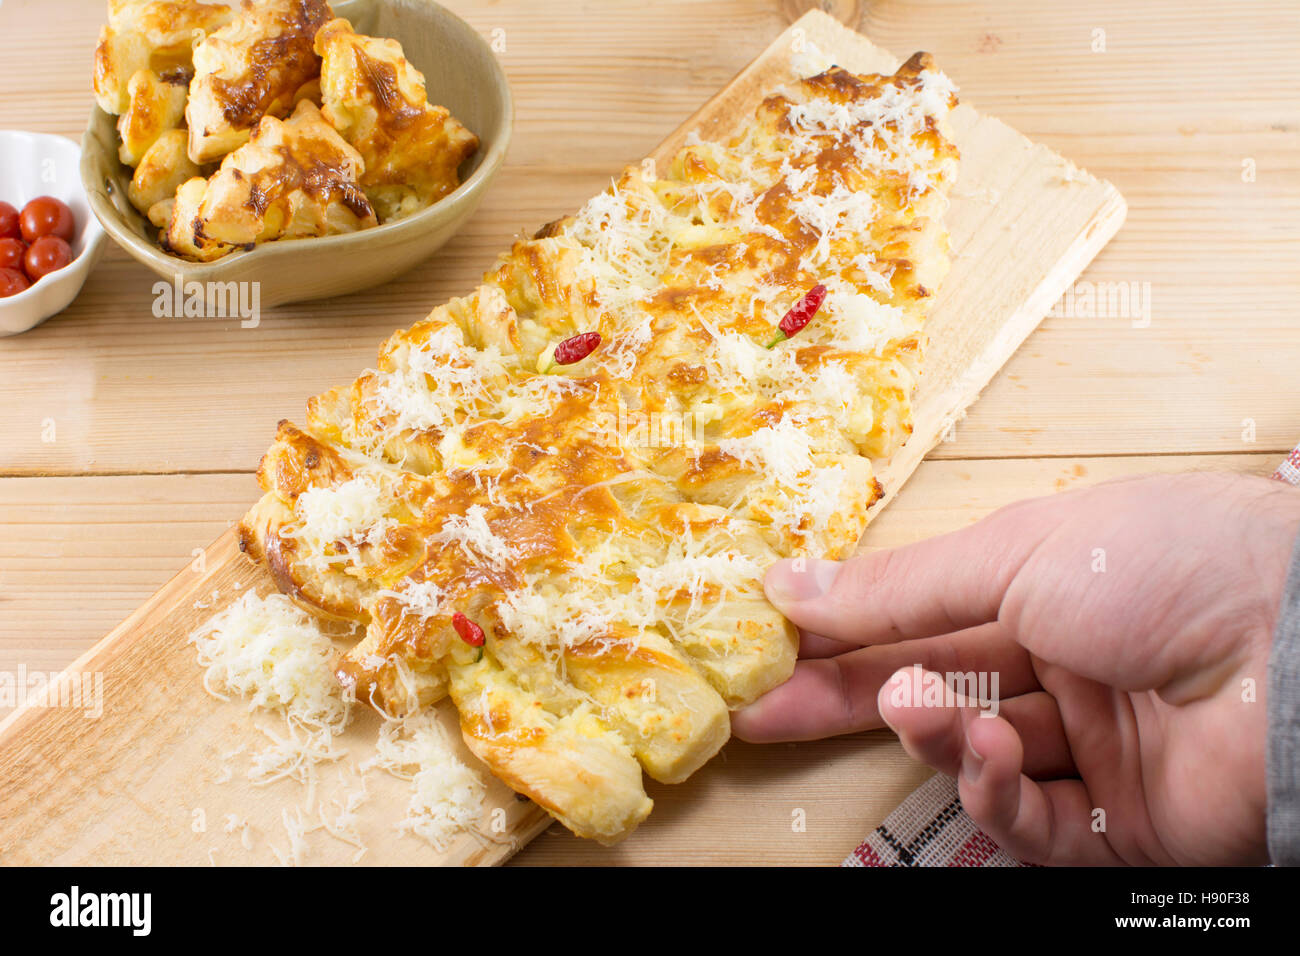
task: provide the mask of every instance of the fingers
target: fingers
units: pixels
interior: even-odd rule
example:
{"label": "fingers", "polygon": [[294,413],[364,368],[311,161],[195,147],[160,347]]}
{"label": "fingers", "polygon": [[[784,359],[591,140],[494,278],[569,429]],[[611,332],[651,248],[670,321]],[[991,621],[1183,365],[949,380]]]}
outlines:
{"label": "fingers", "polygon": [[811,633],[801,632],[798,655],[800,659],[816,659],[834,657],[858,649],[860,645],[843,642]]}
{"label": "fingers", "polygon": [[733,733],[752,742],[808,740],[882,727],[883,723],[877,705],[877,695],[882,686],[898,669],[915,665],[943,673],[985,672],[990,687],[993,673],[997,675],[997,697],[1013,697],[1039,689],[1030,656],[996,624],[922,641],[860,648],[833,658],[800,660],[791,679],[732,716]]}
{"label": "fingers", "polygon": [[926,675],[909,668],[881,689],[879,706],[911,756],[956,777],[963,804],[973,820],[1008,853],[1028,862],[1051,864],[1117,864],[1122,862],[1101,834],[1092,832],[1092,803],[1079,780],[1055,780],[1040,784],[1030,776],[1045,771],[1054,775],[1072,764],[1066,739],[1057,714],[1055,728],[1039,726],[1054,705],[1049,695],[1038,693],[1003,701],[1000,716],[984,717],[977,708],[960,703],[953,706],[900,706],[890,702],[890,690],[910,682],[914,693],[919,692]]}
{"label": "fingers", "polygon": [[1064,727],[1061,712],[1055,698],[1043,690],[1008,699],[1001,702],[998,715],[1007,721],[1019,735],[1023,749],[1023,773],[1036,780],[1045,780],[1079,775]]}
{"label": "fingers", "polygon": [[859,556],[842,563],[812,559],[778,561],[768,572],[764,585],[769,600],[801,629],[829,639],[864,645],[921,638],[958,631],[996,619],[1003,596],[1018,570],[1060,520],[1060,512],[1044,506],[1048,499],[1037,499],[1004,508],[969,528],[894,550]]}
{"label": "fingers", "polygon": [[1000,718],[984,719],[972,715],[966,721],[958,789],[965,809],[977,825],[1004,850],[1022,861],[1047,865],[1122,865],[1123,861],[1110,846],[1103,833],[1092,831],[1092,802],[1083,783],[1077,780],[1057,780],[1039,784],[1023,774],[1021,740],[1011,724]]}
{"label": "fingers", "polygon": [[[923,687],[918,686],[916,668],[907,668],[891,679],[881,691],[878,704],[882,718],[899,734],[900,741],[910,755],[942,772],[956,776],[961,768],[966,728],[972,716],[983,722],[999,718],[1010,724],[1019,737],[1024,751],[1021,760],[1023,773],[1036,779],[1078,775],[1055,699],[1040,690],[984,704],[958,697],[953,705],[924,706]],[[909,702],[900,706],[897,702],[904,680],[910,684],[910,693],[903,699]],[[927,672],[932,679],[940,675]]]}

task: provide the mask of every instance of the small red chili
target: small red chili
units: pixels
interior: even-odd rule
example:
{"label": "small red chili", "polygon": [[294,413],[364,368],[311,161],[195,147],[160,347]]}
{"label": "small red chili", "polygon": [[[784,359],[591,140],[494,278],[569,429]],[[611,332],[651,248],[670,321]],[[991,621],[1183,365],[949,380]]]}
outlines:
{"label": "small red chili", "polygon": [[560,365],[567,365],[575,363],[589,356],[602,343],[602,336],[597,332],[586,332],[575,335],[560,342],[556,347],[553,354],[554,363]]}
{"label": "small red chili", "polygon": [[819,283],[811,289],[784,315],[779,324],[779,333],[766,347],[770,349],[780,342],[792,337],[806,327],[819,310],[827,295],[827,287]]}
{"label": "small red chili", "polygon": [[485,635],[483,629],[462,613],[456,611],[452,620],[453,627],[462,640],[469,645],[475,647],[482,647],[485,642]]}

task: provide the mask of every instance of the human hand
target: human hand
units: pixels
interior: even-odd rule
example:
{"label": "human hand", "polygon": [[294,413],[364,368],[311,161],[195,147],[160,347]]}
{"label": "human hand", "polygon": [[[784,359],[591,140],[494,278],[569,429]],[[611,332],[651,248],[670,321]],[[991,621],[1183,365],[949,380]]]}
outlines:
{"label": "human hand", "polygon": [[[846,562],[782,560],[767,573],[768,598],[801,629],[800,661],[791,680],[732,716],[735,734],[749,741],[806,740],[889,725],[913,757],[956,777],[963,804],[975,822],[1006,850],[1024,861],[1047,864],[1256,864],[1268,862],[1265,834],[1266,666],[1292,548],[1300,525],[1300,492],[1268,479],[1220,474],[1187,474],[1122,480],[1005,507],[971,527],[900,549],[859,556]],[[920,700],[921,665],[927,675],[974,672],[998,673],[998,716],[981,716],[977,702],[960,700],[939,707],[905,706],[904,689]],[[1104,810],[1104,831],[1095,829],[1096,809]]]}

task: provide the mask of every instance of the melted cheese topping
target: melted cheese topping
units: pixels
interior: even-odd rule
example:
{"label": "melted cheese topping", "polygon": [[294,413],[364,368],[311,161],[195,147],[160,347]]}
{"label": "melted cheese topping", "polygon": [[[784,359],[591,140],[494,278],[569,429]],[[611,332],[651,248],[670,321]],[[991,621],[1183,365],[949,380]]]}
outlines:
{"label": "melted cheese topping", "polygon": [[[383,347],[378,368],[312,404],[309,434],[282,428],[277,459],[296,464],[260,473],[267,490],[302,521],[262,526],[263,550],[274,555],[276,535],[293,536],[300,553],[280,571],[309,595],[324,567],[337,576],[330,611],[368,624],[367,640],[342,666],[344,678],[398,714],[410,705],[411,676],[462,673],[477,657],[450,628],[453,613],[465,613],[486,631],[485,654],[558,718],[588,706],[593,719],[617,724],[619,702],[569,684],[565,669],[582,655],[669,641],[686,648],[729,700],[727,656],[749,653],[740,638],[773,626],[762,592],[762,572],[778,555],[844,555],[853,548],[880,491],[870,460],[889,456],[906,439],[927,304],[947,264],[940,215],[956,172],[956,151],[946,135],[952,85],[916,58],[892,77],[859,77],[834,68],[771,95],[736,135],[710,143],[695,137],[660,171],[648,164],[628,169],[606,191],[503,256],[475,294],[448,304]],[[407,515],[379,500],[356,511],[322,495],[305,475],[337,444],[403,472],[414,490]],[[783,315],[819,282],[829,290],[821,310],[798,336],[768,346]],[[558,341],[591,330],[603,337],[598,351],[573,365],[552,366]],[[390,540],[399,529],[419,545],[374,570],[361,546]],[[497,720],[485,702],[481,721]]]}
{"label": "melted cheese topping", "polygon": [[498,567],[508,566],[512,560],[519,556],[518,550],[509,545],[501,536],[493,531],[486,518],[487,511],[484,506],[476,504],[470,506],[463,515],[451,515],[447,517],[441,529],[430,538],[433,543],[455,545],[470,559],[480,559]]}

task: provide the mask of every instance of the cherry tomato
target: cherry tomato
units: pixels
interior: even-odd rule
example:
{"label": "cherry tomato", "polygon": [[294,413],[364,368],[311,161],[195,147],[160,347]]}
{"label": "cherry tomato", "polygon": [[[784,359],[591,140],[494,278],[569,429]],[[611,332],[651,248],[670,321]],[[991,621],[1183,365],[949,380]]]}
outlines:
{"label": "cherry tomato", "polygon": [[28,278],[33,282],[68,265],[72,260],[71,248],[64,239],[51,235],[39,237],[28,249],[24,258],[24,267]]}
{"label": "cherry tomato", "polygon": [[7,237],[0,239],[0,268],[6,268],[18,270],[23,269],[24,256],[28,246],[19,239]]}
{"label": "cherry tomato", "polygon": [[30,284],[24,274],[18,270],[6,268],[0,268],[0,298],[8,297],[19,293],[27,289]]}
{"label": "cherry tomato", "polygon": [[20,221],[21,230],[23,239],[30,244],[42,236],[53,235],[70,242],[75,232],[75,224],[73,216],[67,205],[52,197],[43,196],[32,200],[23,208]]}
{"label": "cherry tomato", "polygon": [[0,238],[19,238],[21,234],[18,209],[6,202],[0,202]]}

